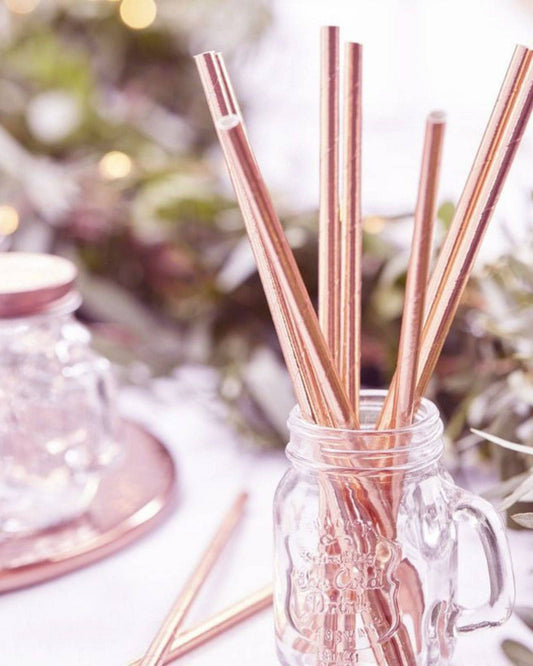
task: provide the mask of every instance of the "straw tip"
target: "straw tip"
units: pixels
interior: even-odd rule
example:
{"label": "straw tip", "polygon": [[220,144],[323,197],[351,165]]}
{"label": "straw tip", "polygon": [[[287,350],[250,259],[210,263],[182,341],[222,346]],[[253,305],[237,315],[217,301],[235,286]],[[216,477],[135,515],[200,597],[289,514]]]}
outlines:
{"label": "straw tip", "polygon": [[442,124],[446,122],[447,116],[445,112],[441,110],[433,110],[428,116],[428,122],[431,122],[433,124]]}
{"label": "straw tip", "polygon": [[358,42],[349,41],[345,42],[345,50],[348,52],[361,52],[363,47],[363,45],[359,42]]}
{"label": "straw tip", "polygon": [[218,129],[223,130],[230,130],[236,127],[240,124],[240,119],[238,115],[234,114],[229,114],[220,117],[216,123]]}
{"label": "straw tip", "polygon": [[215,51],[209,50],[211,51],[205,51],[194,55],[193,57],[195,60],[199,60],[204,59],[207,57],[215,55]]}

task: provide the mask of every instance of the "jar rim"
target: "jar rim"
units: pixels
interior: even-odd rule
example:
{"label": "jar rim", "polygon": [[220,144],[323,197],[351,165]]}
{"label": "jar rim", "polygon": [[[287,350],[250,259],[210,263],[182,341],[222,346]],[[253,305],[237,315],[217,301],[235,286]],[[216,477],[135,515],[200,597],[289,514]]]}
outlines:
{"label": "jar rim", "polygon": [[[414,418],[414,422],[410,425],[392,429],[375,430],[371,422],[364,428],[335,427],[318,425],[303,418],[297,406],[292,410],[288,420],[288,426],[292,436],[301,437],[320,444],[321,454],[334,454],[336,458],[361,454],[368,460],[383,457],[389,460],[397,455],[403,455],[407,448],[415,456],[417,451],[430,454],[431,444],[439,441],[443,431],[443,427],[438,407],[431,401],[423,397]],[[360,404],[363,410],[371,406],[377,417],[387,393],[385,390],[367,390],[361,390]],[[384,438],[396,438],[410,443],[406,445],[388,448],[383,445]],[[442,448],[440,444],[435,448],[435,453]],[[339,447],[340,442],[343,446]]]}

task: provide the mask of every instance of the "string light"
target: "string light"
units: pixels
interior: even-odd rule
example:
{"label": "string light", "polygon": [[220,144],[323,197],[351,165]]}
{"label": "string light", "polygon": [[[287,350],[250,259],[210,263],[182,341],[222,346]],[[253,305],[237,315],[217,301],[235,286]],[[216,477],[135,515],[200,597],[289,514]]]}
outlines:
{"label": "string light", "polygon": [[132,167],[132,160],[128,155],[120,151],[112,151],[105,154],[101,159],[99,163],[99,170],[102,177],[109,180],[124,178],[130,174]]}
{"label": "string light", "polygon": [[5,204],[0,206],[0,235],[6,236],[14,233],[17,229],[19,225],[19,216],[17,211],[12,205]]}
{"label": "string light", "polygon": [[9,10],[15,13],[20,14],[27,14],[31,12],[36,8],[40,1],[41,0],[5,0],[5,3]]}
{"label": "string light", "polygon": [[120,7],[120,16],[123,22],[129,27],[133,29],[143,29],[151,25],[155,19],[157,12],[157,8],[154,0],[122,0]]}

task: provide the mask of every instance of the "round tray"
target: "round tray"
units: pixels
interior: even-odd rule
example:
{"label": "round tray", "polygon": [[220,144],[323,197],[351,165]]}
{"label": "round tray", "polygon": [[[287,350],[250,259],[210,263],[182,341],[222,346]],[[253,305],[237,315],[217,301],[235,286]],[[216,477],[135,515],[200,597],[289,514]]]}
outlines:
{"label": "round tray", "polygon": [[172,505],[176,475],[173,460],[164,445],[140,426],[130,422],[123,422],[121,436],[124,443],[124,457],[120,464],[104,477],[92,502],[84,514],[74,520],[34,534],[10,539],[0,543],[0,592],[5,592],[44,581],[80,568],[109,555],[133,541],[155,525]]}

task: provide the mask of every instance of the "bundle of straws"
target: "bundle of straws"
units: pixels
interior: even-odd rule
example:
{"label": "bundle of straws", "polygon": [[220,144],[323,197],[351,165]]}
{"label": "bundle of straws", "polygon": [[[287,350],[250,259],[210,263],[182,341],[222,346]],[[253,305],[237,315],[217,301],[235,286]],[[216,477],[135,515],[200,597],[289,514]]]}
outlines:
{"label": "bundle of straws", "polygon": [[[344,45],[343,128],[341,143],[340,119],[339,28],[323,27],[321,37],[319,265],[319,299],[317,316],[300,274],[251,147],[236,96],[221,55],[210,51],[195,58],[230,176],[244,220],[302,416],[322,426],[358,428],[361,354],[361,273],[362,244],[361,203],[362,45],[348,42]],[[520,142],[533,106],[533,51],[517,45],[443,245],[430,277],[433,231],[445,119],[439,111],[427,117],[396,371],[376,427],[385,431],[410,424],[431,377],[475,261],[476,255]],[[384,535],[394,538],[398,488],[390,487],[387,493],[353,479],[360,505],[355,510],[343,489],[324,486],[322,490],[327,513],[342,516],[357,514],[373,522]],[[375,590],[367,631],[377,663],[413,664],[417,649],[402,626],[388,642],[379,643],[372,625],[391,614],[387,600]],[[417,608],[417,576],[405,559],[398,567],[398,577],[410,582],[411,608]],[[393,447],[398,440],[384,435],[382,444]],[[339,166],[342,152],[343,168]]]}

